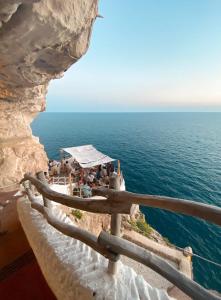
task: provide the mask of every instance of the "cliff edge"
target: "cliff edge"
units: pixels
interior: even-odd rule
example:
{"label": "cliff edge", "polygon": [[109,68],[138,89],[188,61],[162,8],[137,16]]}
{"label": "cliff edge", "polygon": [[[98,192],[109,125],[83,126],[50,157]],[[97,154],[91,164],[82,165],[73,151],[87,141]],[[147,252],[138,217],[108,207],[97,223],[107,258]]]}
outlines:
{"label": "cliff edge", "polygon": [[47,157],[43,147],[39,142],[38,138],[32,136],[30,124],[35,116],[40,112],[45,110],[45,98],[50,80],[61,77],[65,71],[81,57],[88,49],[93,22],[96,20],[98,0],[68,0],[64,1],[56,0],[0,0],[0,123],[0,187],[11,186],[19,181],[25,172],[34,172],[47,169]]}

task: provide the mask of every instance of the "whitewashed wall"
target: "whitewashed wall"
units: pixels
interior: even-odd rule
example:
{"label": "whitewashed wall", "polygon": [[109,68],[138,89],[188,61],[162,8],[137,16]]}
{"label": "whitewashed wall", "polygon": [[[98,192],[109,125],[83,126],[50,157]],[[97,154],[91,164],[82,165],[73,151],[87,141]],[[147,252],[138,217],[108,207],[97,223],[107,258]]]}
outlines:
{"label": "whitewashed wall", "polygon": [[[107,268],[108,260],[83,243],[79,241],[64,235],[47,223],[40,213],[30,207],[30,201],[22,197],[19,201],[17,207],[20,221],[46,280],[48,284],[58,299],[65,300],[75,299],[80,300],[94,299],[111,300],[141,299],[162,300],[172,299],[163,290],[159,290],[150,286],[141,276],[136,274],[134,270],[126,266],[119,262],[119,272],[117,277],[113,277],[107,273]],[[59,219],[65,222],[71,223],[70,219],[65,216],[58,207],[54,207],[53,211]]]}

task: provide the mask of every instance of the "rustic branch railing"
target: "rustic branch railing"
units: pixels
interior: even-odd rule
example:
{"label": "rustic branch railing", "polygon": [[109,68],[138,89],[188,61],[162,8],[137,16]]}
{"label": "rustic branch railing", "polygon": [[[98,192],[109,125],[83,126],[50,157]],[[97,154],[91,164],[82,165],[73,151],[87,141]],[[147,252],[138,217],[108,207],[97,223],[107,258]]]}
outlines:
{"label": "rustic branch railing", "polygon": [[82,198],[75,196],[71,196],[59,193],[52,190],[45,183],[30,175],[26,174],[21,182],[28,180],[35,186],[39,193],[41,193],[43,197],[54,201],[61,204],[74,208],[79,209],[90,212],[108,214],[120,213],[123,214],[131,214],[133,205],[130,203],[119,201],[113,204],[112,196],[107,199],[100,199],[86,198]]}
{"label": "rustic branch railing", "polygon": [[142,248],[133,243],[118,237],[114,236],[102,231],[98,238],[98,242],[100,245],[108,247],[108,249],[116,253],[124,255],[132,259],[145,265],[161,275],[179,288],[185,293],[190,296],[194,299],[208,299],[221,299],[214,296],[208,291],[203,288],[197,283],[192,280],[182,273],[178,271],[170,264],[156,255],[149,251]]}
{"label": "rustic branch railing", "polygon": [[[165,209],[173,212],[177,212],[201,218],[219,225],[221,225],[221,208],[191,201],[166,197],[147,195],[142,195],[126,192],[107,189],[102,189],[94,190],[94,194],[103,196],[105,199],[85,199],[78,197],[70,196],[53,191],[44,181],[43,174],[37,175],[42,181],[39,180],[33,176],[26,174],[22,180],[24,186],[32,207],[44,215],[48,223],[64,234],[79,240],[86,244],[107,258],[113,263],[119,260],[119,254],[127,256],[149,267],[164,277],[193,299],[212,300],[216,300],[221,298],[213,294],[180,272],[164,260],[151,252],[119,237],[103,232],[101,232],[98,238],[94,235],[84,230],[60,221],[51,214],[49,208],[40,204],[36,200],[27,181],[31,182],[47,201],[44,200],[44,205],[49,199],[61,204],[71,207],[95,213],[104,213],[113,215],[120,214],[130,214],[133,209],[133,205],[136,204]],[[115,232],[119,234],[119,225]]]}
{"label": "rustic branch railing", "polygon": [[164,209],[173,212],[180,213],[200,218],[211,222],[221,226],[221,208],[215,206],[193,201],[176,198],[161,196],[151,195],[137,194],[125,191],[120,191],[109,190],[105,188],[101,188],[103,189],[94,190],[94,195],[98,195],[106,197],[107,199],[111,198],[114,203],[121,202],[126,202],[132,204],[134,204],[151,207]]}
{"label": "rustic branch railing", "polygon": [[60,221],[51,214],[49,209],[38,203],[32,198],[31,202],[32,200],[31,207],[37,210],[44,215],[48,223],[64,234],[71,237],[77,239],[86,244],[110,260],[114,262],[118,260],[119,255],[111,251],[107,250],[107,248],[98,243],[98,237],[89,232],[85,230],[79,228],[75,226],[70,225]]}

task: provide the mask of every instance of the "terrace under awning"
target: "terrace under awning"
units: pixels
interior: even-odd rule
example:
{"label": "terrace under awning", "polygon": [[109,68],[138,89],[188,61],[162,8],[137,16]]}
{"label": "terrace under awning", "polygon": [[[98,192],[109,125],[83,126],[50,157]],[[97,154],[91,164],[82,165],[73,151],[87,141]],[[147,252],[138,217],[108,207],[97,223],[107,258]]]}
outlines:
{"label": "terrace under awning", "polygon": [[99,151],[92,145],[84,145],[82,146],[75,147],[63,148],[61,149],[69,154],[79,163],[82,168],[90,168],[98,165],[105,164],[110,162],[115,161],[115,160]]}

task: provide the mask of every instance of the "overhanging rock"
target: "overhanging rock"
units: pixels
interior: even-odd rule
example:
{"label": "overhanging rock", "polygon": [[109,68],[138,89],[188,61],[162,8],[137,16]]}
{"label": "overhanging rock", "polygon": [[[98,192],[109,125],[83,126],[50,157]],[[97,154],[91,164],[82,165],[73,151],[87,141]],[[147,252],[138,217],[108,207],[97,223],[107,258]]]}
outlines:
{"label": "overhanging rock", "polygon": [[25,172],[34,172],[47,169],[47,158],[43,148],[37,139],[32,136],[30,124],[38,112],[45,110],[45,96],[47,92],[47,87],[50,80],[61,77],[65,71],[87,51],[93,23],[97,15],[97,0],[68,0],[64,1],[58,0],[0,0],[0,186],[7,186],[20,180]]}

